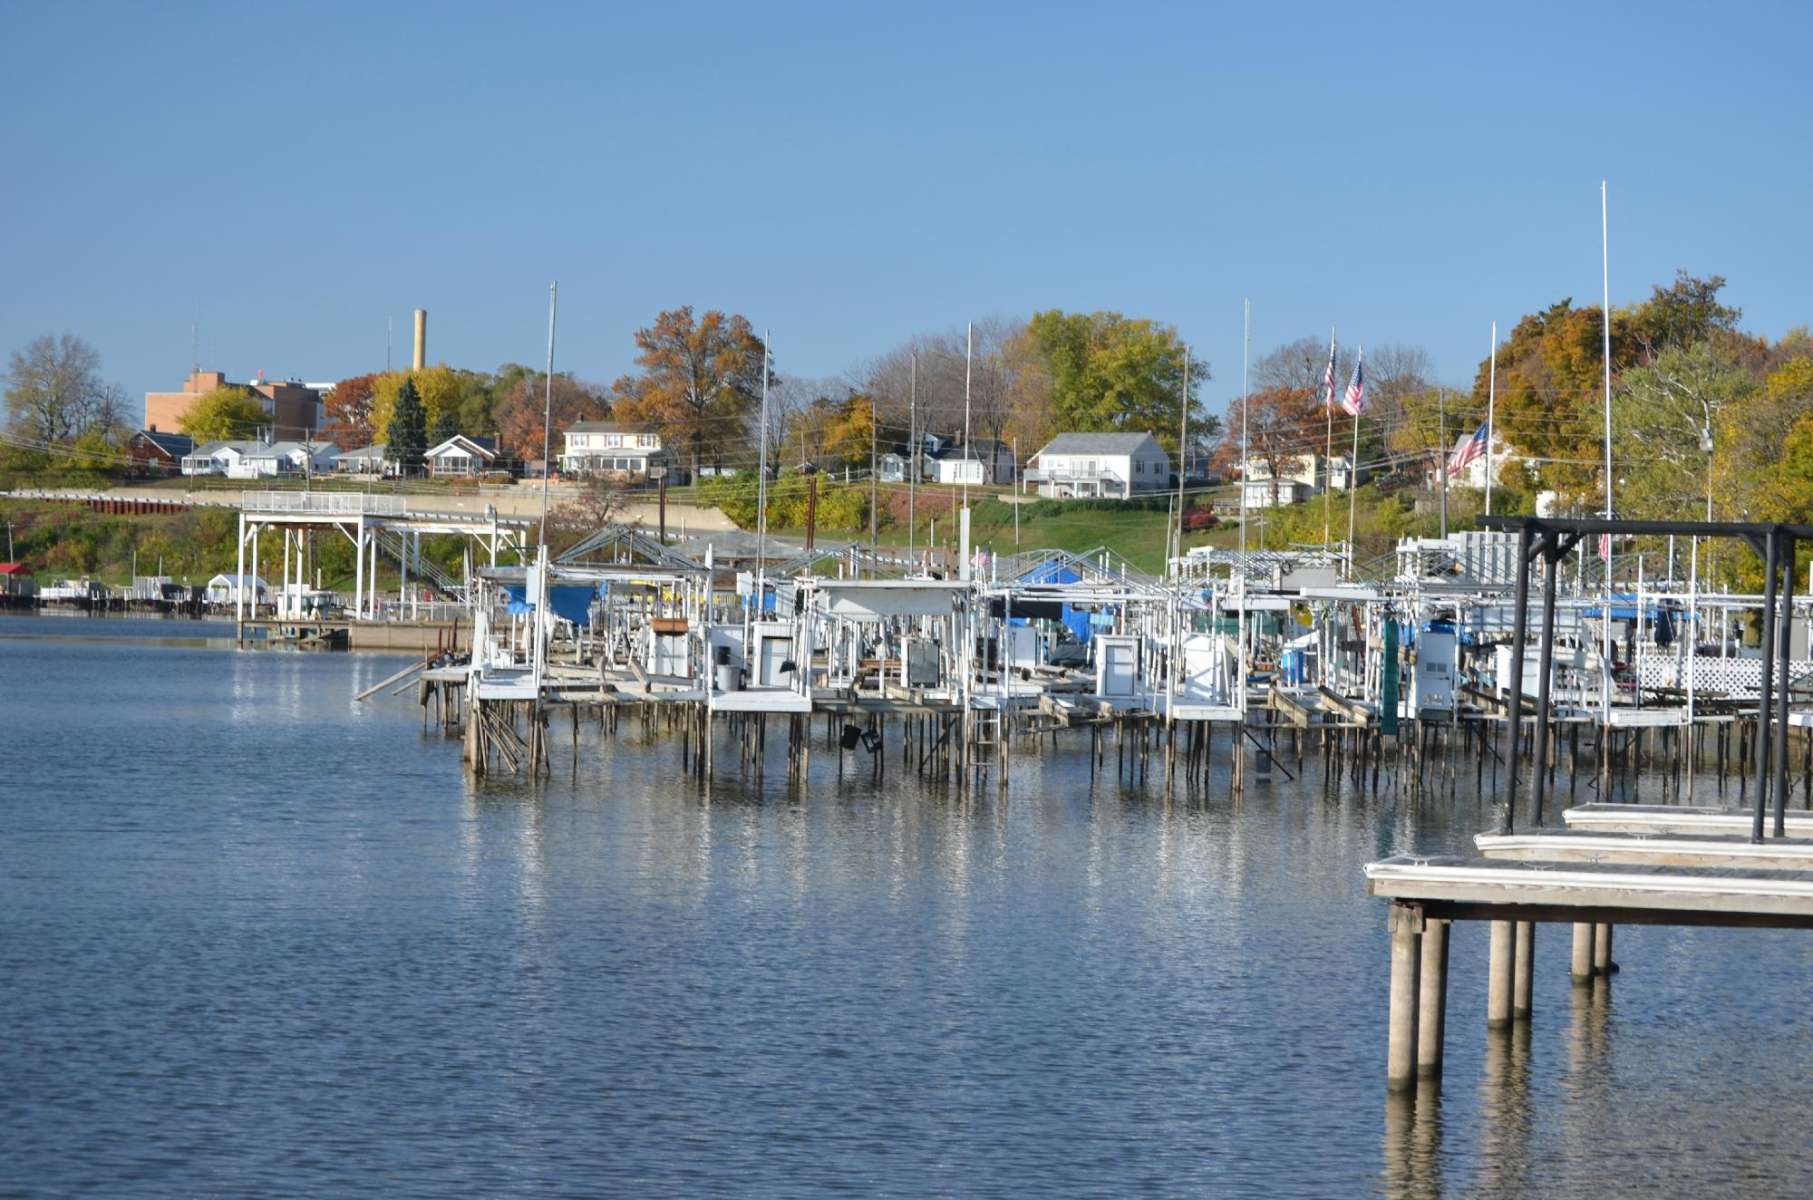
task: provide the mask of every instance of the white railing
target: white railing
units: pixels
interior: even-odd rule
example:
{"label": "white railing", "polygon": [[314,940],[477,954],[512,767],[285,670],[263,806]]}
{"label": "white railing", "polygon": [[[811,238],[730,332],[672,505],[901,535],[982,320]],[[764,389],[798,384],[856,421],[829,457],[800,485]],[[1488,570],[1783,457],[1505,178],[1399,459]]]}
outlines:
{"label": "white railing", "polygon": [[363,493],[334,492],[262,491],[242,493],[242,507],[249,512],[342,515],[402,516],[408,514],[404,497]]}

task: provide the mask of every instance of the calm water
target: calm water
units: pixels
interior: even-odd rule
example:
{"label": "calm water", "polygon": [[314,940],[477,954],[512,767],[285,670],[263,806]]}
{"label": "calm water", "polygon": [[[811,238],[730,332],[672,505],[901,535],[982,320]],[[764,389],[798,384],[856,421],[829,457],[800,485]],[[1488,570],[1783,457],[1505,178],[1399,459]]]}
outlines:
{"label": "calm water", "polygon": [[1319,780],[1255,787],[1235,806],[1219,773],[1205,797],[1180,801],[1091,781],[1080,749],[1023,761],[1007,799],[965,800],[899,780],[836,779],[835,755],[816,751],[807,794],[788,794],[779,738],[765,788],[723,777],[707,796],[681,775],[678,744],[584,731],[576,781],[560,737],[554,783],[464,780],[456,744],[424,731],[413,697],[350,702],[399,660],[140,643],[114,634],[53,638],[68,622],[0,619],[0,716],[8,762],[0,788],[0,1195],[736,1195],[1805,1196],[1813,1186],[1813,1033],[1804,1017],[1813,939],[1792,934],[1620,929],[1615,994],[1572,994],[1564,932],[1542,931],[1533,1033],[1488,1055],[1483,1026],[1484,929],[1456,934],[1446,1085],[1412,1111],[1383,1098],[1385,947],[1383,906],[1363,896],[1360,864],[1395,850],[1457,848],[1482,822],[1472,800],[1326,795]]}

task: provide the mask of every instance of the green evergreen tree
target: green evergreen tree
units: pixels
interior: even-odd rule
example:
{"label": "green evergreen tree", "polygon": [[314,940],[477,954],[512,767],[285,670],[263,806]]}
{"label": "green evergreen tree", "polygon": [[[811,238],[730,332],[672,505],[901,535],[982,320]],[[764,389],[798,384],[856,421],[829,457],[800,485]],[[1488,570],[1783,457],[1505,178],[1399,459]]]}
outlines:
{"label": "green evergreen tree", "polygon": [[393,415],[387,431],[386,458],[397,464],[402,472],[406,474],[421,470],[427,446],[426,413],[412,379],[406,379],[398,393]]}

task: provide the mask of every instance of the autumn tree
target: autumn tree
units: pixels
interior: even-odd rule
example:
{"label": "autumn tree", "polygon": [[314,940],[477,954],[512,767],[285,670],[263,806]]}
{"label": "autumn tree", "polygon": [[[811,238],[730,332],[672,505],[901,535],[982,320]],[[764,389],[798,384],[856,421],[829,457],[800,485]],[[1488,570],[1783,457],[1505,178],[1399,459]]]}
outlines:
{"label": "autumn tree", "polygon": [[[1566,298],[1537,313],[1523,317],[1498,349],[1496,427],[1542,485],[1585,500],[1602,488],[1602,400],[1605,368],[1603,312],[1597,306],[1578,310]],[[1725,280],[1716,275],[1702,280],[1682,271],[1668,288],[1657,286],[1642,304],[1613,311],[1610,333],[1612,374],[1653,360],[1665,350],[1731,334],[1741,313],[1716,300]],[[1481,359],[1472,393],[1473,409],[1485,411],[1490,359]]]}
{"label": "autumn tree", "polygon": [[409,373],[425,411],[428,426],[431,430],[443,427],[450,420],[458,432],[464,372],[440,363]]}
{"label": "autumn tree", "polygon": [[[557,458],[562,448],[562,432],[577,421],[604,419],[607,412],[605,399],[599,387],[559,374],[554,376],[550,397],[544,397],[544,376],[532,373],[520,376],[497,404],[496,413],[501,451],[506,455],[525,462],[543,459],[545,425],[548,452]],[[551,409],[551,420],[544,423],[544,409]]]}
{"label": "autumn tree", "polygon": [[397,393],[387,431],[385,458],[396,464],[401,472],[406,475],[422,468],[427,444],[426,414],[412,381],[405,376]]}
{"label": "autumn tree", "polygon": [[659,430],[668,446],[686,446],[695,478],[703,462],[721,466],[727,456],[748,443],[750,418],[759,410],[766,348],[745,317],[712,310],[695,319],[690,305],[660,313],[654,324],[635,333],[640,374],[622,376],[612,385],[617,419],[629,425]]}
{"label": "autumn tree", "polygon": [[430,446],[439,445],[460,433],[458,408],[452,404],[443,407],[433,419],[428,432],[428,442]]}
{"label": "autumn tree", "polygon": [[368,373],[341,380],[329,391],[325,404],[325,419],[321,434],[343,448],[350,449],[368,447],[373,441],[372,406],[373,388],[377,375]]}
{"label": "autumn tree", "polygon": [[1226,432],[1216,450],[1215,465],[1230,474],[1239,472],[1243,462],[1242,431],[1245,435],[1245,461],[1263,464],[1271,481],[1271,504],[1277,506],[1279,481],[1297,471],[1304,455],[1314,455],[1322,449],[1324,430],[1320,392],[1306,388],[1273,386],[1236,399],[1230,404]]}
{"label": "autumn tree", "polygon": [[201,396],[191,404],[179,422],[182,432],[199,442],[255,438],[263,432],[269,421],[261,398],[248,389],[230,385],[217,388]]}
{"label": "autumn tree", "polygon": [[[1090,432],[1147,432],[1176,453],[1185,358],[1184,345],[1174,329],[1147,319],[1129,318],[1113,311],[1084,314],[1051,310],[1035,314],[1028,323],[1028,336],[1050,381],[1050,406],[1054,422],[1060,430]],[[1198,392],[1192,387],[1190,424],[1206,435],[1215,428],[1215,419],[1202,409]],[[1189,364],[1193,386],[1211,378],[1206,361],[1196,359]]]}
{"label": "autumn tree", "polygon": [[[1661,518],[1696,513],[1711,504],[1716,440],[1731,407],[1744,404],[1764,389],[1752,375],[1707,339],[1685,344],[1668,344],[1646,363],[1626,369],[1619,378],[1612,409],[1614,443],[1621,480],[1620,515],[1636,518]],[[1780,433],[1794,424],[1794,416],[1778,410],[1778,420],[1786,418],[1775,430],[1771,445],[1780,445]]]}
{"label": "autumn tree", "polygon": [[124,420],[124,398],[119,388],[102,380],[100,354],[84,340],[67,334],[39,336],[12,354],[5,378],[5,397],[10,427],[17,436],[46,444],[66,444],[91,429],[110,430]]}

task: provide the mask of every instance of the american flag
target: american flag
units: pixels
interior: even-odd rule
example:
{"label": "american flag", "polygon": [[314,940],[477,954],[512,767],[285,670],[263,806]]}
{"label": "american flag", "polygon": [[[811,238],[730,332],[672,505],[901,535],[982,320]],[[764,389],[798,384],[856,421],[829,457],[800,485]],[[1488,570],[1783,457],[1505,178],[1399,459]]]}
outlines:
{"label": "american flag", "polygon": [[1366,405],[1366,396],[1363,369],[1363,347],[1360,347],[1352,377],[1346,389],[1342,405],[1343,409],[1348,415],[1357,418],[1364,412]]}
{"label": "american flag", "polygon": [[1331,409],[1335,406],[1337,392],[1336,369],[1336,342],[1332,333],[1329,359],[1326,367],[1324,380],[1325,406]]}
{"label": "american flag", "polygon": [[1448,475],[1452,477],[1458,474],[1472,462],[1484,455],[1488,434],[1487,426],[1483,423],[1473,434],[1465,437],[1457,442],[1448,463]]}

